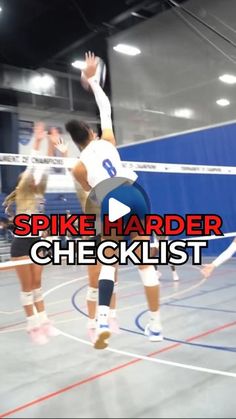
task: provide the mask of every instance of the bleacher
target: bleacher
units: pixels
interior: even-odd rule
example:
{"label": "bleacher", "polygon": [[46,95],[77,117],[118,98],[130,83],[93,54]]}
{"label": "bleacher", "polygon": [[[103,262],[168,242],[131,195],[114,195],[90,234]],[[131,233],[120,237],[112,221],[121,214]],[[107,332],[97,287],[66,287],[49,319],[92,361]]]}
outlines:
{"label": "bleacher", "polygon": [[70,213],[80,214],[82,212],[80,203],[79,202],[75,193],[49,193],[45,195],[46,202],[45,205],[45,214],[49,215],[52,214],[62,214],[68,212],[66,211],[70,211]]}
{"label": "bleacher", "polygon": [[0,219],[6,218],[3,206],[2,205],[3,202],[5,198],[6,194],[0,193]]}
{"label": "bleacher", "polygon": [[[49,215],[52,214],[64,214],[68,212],[68,211],[72,214],[80,214],[82,211],[81,206],[79,202],[75,193],[47,193],[45,196],[45,214]],[[11,235],[9,231],[5,234],[0,236],[0,262],[6,261],[10,259],[10,247],[11,239],[10,241]],[[0,193],[0,220],[7,220],[7,217],[2,206],[2,204],[5,198],[5,194]]]}
{"label": "bleacher", "polygon": [[[66,211],[70,211],[70,213],[80,214],[82,212],[80,203],[79,202],[75,193],[47,193],[45,196],[45,214],[49,215],[59,213],[57,214],[63,213],[61,214],[68,212]],[[1,193],[0,194],[0,218],[6,218],[6,217],[2,203],[3,202],[5,198],[5,194]]]}

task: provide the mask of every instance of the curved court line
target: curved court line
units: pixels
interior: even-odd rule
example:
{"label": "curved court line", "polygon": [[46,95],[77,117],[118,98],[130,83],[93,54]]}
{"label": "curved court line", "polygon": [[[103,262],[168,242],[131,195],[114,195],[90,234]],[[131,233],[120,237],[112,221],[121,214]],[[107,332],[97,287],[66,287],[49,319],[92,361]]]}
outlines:
{"label": "curved court line", "polygon": [[[85,285],[84,285],[74,292],[74,293],[71,298],[72,304],[76,310],[85,316],[88,317],[86,313],[83,310],[78,307],[75,301],[76,296],[85,288],[86,288],[87,284]],[[146,303],[145,301],[144,303],[140,303],[132,305],[127,306],[119,309],[116,311],[123,311],[121,312],[134,308],[139,308],[147,304]],[[183,291],[187,292],[187,291],[192,289],[192,287],[190,287]],[[172,298],[176,293],[169,296],[168,297],[168,298]],[[173,286],[178,284],[176,284],[174,282]],[[136,285],[138,284],[133,284]],[[201,285],[200,283],[199,286]],[[162,302],[162,297],[161,300]],[[122,327],[121,329],[123,330]],[[129,269],[128,267],[127,269]],[[127,288],[126,286],[125,288]],[[163,298],[165,298],[164,296]]]}
{"label": "curved court line", "polygon": [[[236,348],[234,347],[228,347],[213,345],[189,342],[187,338],[187,340],[176,339],[172,338],[164,337],[164,340],[172,342],[176,342],[182,344],[209,349],[213,349],[218,350],[229,352],[236,352]],[[142,332],[142,333],[139,334],[143,334],[143,333],[145,329],[141,326],[140,321],[141,317],[148,311],[146,310],[144,311],[143,311],[136,317],[135,322],[136,327]],[[226,325],[228,326],[223,325],[225,326],[223,328],[220,326],[214,329],[213,328],[214,332],[220,331],[232,326],[236,325],[236,321],[233,322]]]}
{"label": "curved court line", "polygon": [[[97,374],[91,376],[78,382],[72,384],[53,392],[47,394],[15,408],[3,413],[0,413],[0,418],[4,418],[20,411],[24,410],[37,404],[50,399],[80,386],[88,383],[130,366],[135,364],[144,360],[151,362],[155,362],[161,364],[178,367],[193,370],[199,372],[204,372],[210,374],[228,376],[226,377],[236,378],[236,373],[232,373],[225,371],[192,366],[192,365],[176,363],[162,360],[154,358],[150,358],[156,355],[167,352],[180,346],[180,343],[176,343],[169,346],[156,351],[151,353],[146,356],[138,355],[129,352],[123,351],[118,350],[110,348],[105,350],[121,355],[125,355],[129,357],[136,358],[128,362],[120,364],[117,366]],[[66,333],[62,332],[65,337],[72,339],[85,344],[92,347],[92,343],[82,339],[80,339]],[[214,332],[214,328],[200,334],[205,336]],[[200,335],[189,338],[189,341],[199,338]],[[228,325],[223,325],[222,328],[224,328]]]}
{"label": "curved court line", "polygon": [[[213,369],[203,367],[193,366],[195,365],[181,363],[153,358],[149,355],[146,356],[126,351],[116,349],[107,347],[109,348],[105,349],[107,351],[121,355],[125,355],[125,356],[141,360],[144,360],[150,362],[154,362],[154,363],[166,365],[174,367],[182,368],[199,372],[203,372],[205,373],[224,376],[234,378],[236,379],[236,373],[221,370]],[[68,338],[87,345],[92,346],[93,346],[93,344],[83,339],[77,338],[77,337],[67,333],[61,332],[62,335]]]}
{"label": "curved court line", "polygon": [[[43,296],[44,298],[49,295],[53,292],[57,290],[73,283],[81,281],[89,277],[88,276],[87,274],[83,276],[82,277],[73,279],[69,281],[67,281],[56,286],[50,289],[44,293],[43,292]],[[132,267],[128,267],[121,270],[123,271],[130,270],[137,268],[133,266]]]}
{"label": "curved court line", "polygon": [[[18,309],[14,311],[0,311],[0,315],[11,315],[15,314],[22,313],[22,309]],[[68,298],[51,302],[47,303],[47,306],[50,306],[55,305],[60,303],[65,302],[69,300],[69,296]],[[134,284],[130,284],[129,287],[137,286],[136,285],[136,283],[132,283]],[[119,285],[119,289],[128,288],[127,286],[125,287],[120,287]],[[85,277],[81,277],[83,278],[78,278],[78,281],[82,279],[85,279]],[[87,274],[86,277],[87,279]],[[76,283],[76,278],[75,281]],[[129,269],[131,269],[130,267]],[[68,282],[69,284],[69,281]],[[44,295],[45,297],[45,294]]]}
{"label": "curved court line", "polygon": [[72,280],[64,282],[60,284],[59,284],[56,286],[43,293],[43,298],[44,298],[49,295],[53,292],[59,289],[76,282],[79,282],[86,279],[87,277],[87,275],[84,275],[84,276],[72,279]]}
{"label": "curved court line", "polygon": [[[87,275],[84,276],[80,278],[76,278],[72,280],[64,282],[65,283],[60,284],[55,287],[51,289],[50,289],[43,294],[44,297],[48,295],[52,292],[60,288],[70,284],[78,281],[78,282],[87,278]],[[11,325],[13,326],[6,326],[6,330],[0,330],[0,334],[3,334],[25,330],[25,328],[21,327],[17,328],[13,328],[16,324]],[[60,300],[59,301],[48,303],[48,305],[56,304],[64,300]],[[129,267],[127,268],[122,269],[124,270],[128,270],[135,269],[135,267]],[[56,324],[63,323],[61,322],[66,322],[69,320],[66,320],[62,321],[56,322]],[[9,314],[15,314],[15,312],[9,312]],[[22,310],[17,310],[17,314],[18,312],[22,312]],[[20,322],[19,325],[23,324],[25,322]],[[130,286],[133,286],[137,284],[135,284],[130,284]],[[82,287],[83,288],[84,288],[88,285],[87,284]],[[124,309],[129,309],[129,307],[128,307]],[[122,289],[123,289],[123,287],[119,288]],[[65,300],[66,302],[68,299]]]}
{"label": "curved court line", "polygon": [[[87,275],[82,276],[84,277],[74,279],[69,281],[67,281],[52,288],[45,292],[43,295],[44,298],[48,295],[52,293],[54,291],[72,283],[78,282],[87,278]],[[204,278],[199,283],[186,290],[181,291],[181,293],[189,292],[193,289],[199,287],[205,283],[209,278]],[[130,308],[138,308],[143,306],[147,304],[145,303],[139,303],[141,304],[137,304],[130,306],[128,307]],[[182,295],[178,293],[165,297],[162,297],[161,301],[162,300],[166,298],[166,299],[173,298],[180,295]],[[19,312],[21,312],[21,310],[16,310],[18,311],[6,312],[0,312],[0,314],[15,314]],[[136,269],[135,265],[131,267],[123,268],[122,271]],[[193,266],[194,269],[201,270],[198,268]]]}
{"label": "curved court line", "polygon": [[[88,377],[88,378],[84,379],[72,384],[53,392],[47,394],[31,401],[23,404],[15,408],[3,413],[0,413],[0,418],[4,418],[14,414],[20,411],[24,410],[37,404],[45,401],[76,388],[100,378],[104,377],[110,374],[123,369],[127,367],[136,364],[142,361],[139,359],[133,359],[133,360],[120,364],[117,366],[109,369],[97,374]],[[157,355],[161,353],[166,352],[180,345],[179,344],[175,344],[159,350],[149,355],[152,356]]]}
{"label": "curved court line", "polygon": [[[160,301],[162,302],[162,301],[177,297],[189,292],[199,287],[205,283],[209,278],[204,278],[202,279],[192,286],[184,290],[176,292],[170,295],[164,296],[166,297],[161,297]],[[78,293],[85,287],[83,286],[73,294],[72,298],[72,302],[73,306],[77,309],[76,303],[75,302],[75,298]],[[136,308],[141,307],[144,305],[146,305],[146,302],[138,304],[134,305],[131,305],[127,308]],[[132,269],[132,267],[130,268],[125,268],[122,270],[127,270]],[[65,286],[67,284],[65,284],[61,286]],[[135,268],[134,266],[133,269]]]}
{"label": "curved court line", "polygon": [[192,346],[203,348],[210,349],[218,350],[228,352],[236,352],[236,347],[229,347],[205,344],[188,342],[183,340],[168,338],[166,338],[164,339],[170,342],[175,342],[187,345]]}
{"label": "curved court line", "polygon": [[[164,337],[164,341],[174,342],[182,344],[188,345],[205,348],[208,349],[212,349],[230,352],[236,352],[236,348],[232,347],[223,347],[214,345],[210,345],[197,343],[191,343],[187,341],[172,338]],[[134,331],[134,330],[121,327],[120,330],[130,333],[131,333],[143,336],[144,334],[144,329],[141,325],[139,321],[140,319],[148,310],[144,310],[136,317],[135,322],[136,327],[140,330],[142,331],[140,332]],[[86,286],[87,285],[80,287],[73,295],[71,300],[74,307],[79,313],[86,317],[88,317],[88,316],[77,304],[75,300],[77,296]]]}
{"label": "curved court line", "polygon": [[[128,362],[121,364],[114,368],[105,371],[99,374],[94,375],[87,378],[78,382],[53,392],[17,407],[4,413],[0,413],[0,418],[4,418],[11,415],[15,413],[26,409],[34,405],[42,402],[57,396],[82,385],[103,377],[107,375],[127,367],[135,364],[144,360],[151,362],[155,362],[161,364],[165,364],[170,366],[174,366],[187,369],[194,370],[198,372],[204,372],[210,374],[221,375],[233,378],[236,378],[236,373],[232,373],[225,371],[210,369],[199,367],[194,366],[186,364],[175,363],[151,358],[150,357],[173,349],[179,347],[182,343],[175,343],[166,348],[160,350],[145,356],[140,355],[108,348],[107,351],[130,357],[135,358]],[[71,339],[87,345],[92,346],[91,342],[86,341],[73,336],[61,331],[61,335]],[[201,336],[206,336],[213,332],[211,331],[204,332]],[[188,339],[188,341],[196,339],[200,337],[200,335]],[[57,287],[53,287],[55,288],[48,291],[51,291],[46,294],[48,295]],[[65,286],[68,282],[69,285],[69,281],[63,285]]]}

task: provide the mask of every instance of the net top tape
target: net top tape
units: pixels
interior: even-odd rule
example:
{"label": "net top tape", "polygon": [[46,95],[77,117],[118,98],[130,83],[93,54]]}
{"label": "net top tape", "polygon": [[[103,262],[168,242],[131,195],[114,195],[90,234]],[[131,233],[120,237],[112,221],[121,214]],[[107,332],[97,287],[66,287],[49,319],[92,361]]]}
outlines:
{"label": "net top tape", "polygon": [[[155,162],[143,162],[123,161],[124,168],[128,168],[135,171],[148,172],[171,173],[201,174],[216,175],[236,175],[236,167],[230,166],[218,166],[204,165],[182,164],[157,163]],[[52,168],[65,168],[70,169],[74,167],[78,159],[72,158],[66,158],[42,156],[35,156],[15,154],[0,153],[0,165],[35,166],[48,166]]]}

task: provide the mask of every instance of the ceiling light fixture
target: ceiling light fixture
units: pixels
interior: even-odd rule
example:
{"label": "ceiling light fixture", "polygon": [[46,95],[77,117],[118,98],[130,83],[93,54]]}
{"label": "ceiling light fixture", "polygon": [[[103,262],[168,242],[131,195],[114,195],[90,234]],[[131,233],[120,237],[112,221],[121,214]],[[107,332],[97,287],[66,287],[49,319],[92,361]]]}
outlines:
{"label": "ceiling light fixture", "polygon": [[192,117],[193,113],[194,112],[190,109],[186,108],[179,108],[181,109],[176,109],[174,112],[174,116],[180,118],[184,118],[188,119]]}
{"label": "ceiling light fixture", "polygon": [[166,113],[164,111],[160,111],[146,108],[143,109],[145,110],[143,111],[152,113],[156,114],[160,114],[164,115]]}
{"label": "ceiling light fixture", "polygon": [[147,18],[139,13],[135,12],[131,12],[131,15],[138,18],[142,19],[146,19]]}
{"label": "ceiling light fixture", "polygon": [[80,60],[76,60],[70,64],[72,65],[72,66],[77,69],[84,70],[86,66],[86,65],[85,61]]}
{"label": "ceiling light fixture", "polygon": [[132,56],[135,56],[140,54],[141,52],[139,48],[130,45],[124,44],[119,44],[113,47],[113,49],[117,52]]}
{"label": "ceiling light fixture", "polygon": [[224,75],[219,76],[219,80],[227,84],[235,84],[236,82],[236,76],[235,76],[231,74],[222,74]]}
{"label": "ceiling light fixture", "polygon": [[41,77],[41,84],[42,88],[46,89],[50,89],[55,83],[55,82],[54,78],[51,75],[45,74],[42,76]]}
{"label": "ceiling light fixture", "polygon": [[217,105],[224,107],[230,105],[230,101],[228,99],[222,98],[220,99],[219,99],[216,101]]}
{"label": "ceiling light fixture", "polygon": [[55,80],[50,74],[46,74],[40,75],[42,74],[38,74],[34,76],[33,76],[30,81],[30,88],[32,93],[41,94],[45,94],[49,93],[50,89],[54,88],[55,86]]}

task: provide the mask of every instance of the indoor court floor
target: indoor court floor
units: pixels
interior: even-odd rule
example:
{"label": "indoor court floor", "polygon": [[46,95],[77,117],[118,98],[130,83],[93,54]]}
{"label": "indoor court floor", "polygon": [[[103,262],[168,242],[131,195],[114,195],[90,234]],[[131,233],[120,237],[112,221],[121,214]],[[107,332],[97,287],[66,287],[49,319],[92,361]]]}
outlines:
{"label": "indoor court floor", "polygon": [[173,282],[169,267],[161,267],[162,305],[162,316],[165,340],[161,343],[150,343],[142,333],[147,317],[143,290],[136,268],[132,265],[119,270],[118,313],[122,334],[112,337],[109,350],[95,351],[87,339],[85,311],[86,281],[86,267],[46,267],[43,274],[43,283],[48,311],[62,333],[43,346],[33,346],[29,341],[25,332],[25,319],[19,300],[19,285],[14,271],[7,271],[1,279],[0,334],[0,357],[5,360],[1,365],[1,375],[5,380],[1,382],[0,399],[0,417],[19,418],[39,417],[43,418],[136,417],[144,418],[151,417],[236,417],[236,315],[235,298],[236,292],[235,263],[233,259],[217,270],[208,280],[202,280],[200,271],[190,264],[178,268],[180,279],[179,283]]}

